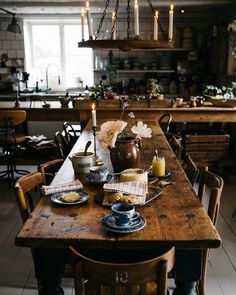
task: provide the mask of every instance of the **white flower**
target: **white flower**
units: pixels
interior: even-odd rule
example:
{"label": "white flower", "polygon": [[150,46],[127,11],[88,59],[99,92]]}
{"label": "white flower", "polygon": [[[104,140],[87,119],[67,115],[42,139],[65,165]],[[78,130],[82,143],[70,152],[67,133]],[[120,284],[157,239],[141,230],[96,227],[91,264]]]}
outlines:
{"label": "white flower", "polygon": [[134,112],[129,112],[128,114],[129,118],[133,119],[134,117],[135,119],[135,115]]}
{"label": "white flower", "polygon": [[137,136],[135,137],[140,138],[144,137],[147,138],[151,138],[152,136],[152,131],[148,126],[147,128],[147,124],[143,124],[143,122],[142,121],[138,121],[137,126],[133,126],[132,129],[131,129],[134,134],[137,134]]}
{"label": "white flower", "polygon": [[227,30],[230,31],[230,30],[235,31],[236,31],[236,20],[233,20],[232,22],[228,24]]}
{"label": "white flower", "polygon": [[127,125],[127,123],[123,121],[119,120],[115,121],[108,121],[102,124],[101,127],[101,128],[98,134],[98,138],[103,148],[109,148],[107,147],[114,148],[115,146],[115,144],[118,134],[122,132],[123,130]]}

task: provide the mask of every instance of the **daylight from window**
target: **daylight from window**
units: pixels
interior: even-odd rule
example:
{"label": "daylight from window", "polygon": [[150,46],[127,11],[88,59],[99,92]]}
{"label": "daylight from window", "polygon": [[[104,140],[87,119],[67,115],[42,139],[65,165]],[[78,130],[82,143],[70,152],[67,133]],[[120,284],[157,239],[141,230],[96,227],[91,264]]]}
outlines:
{"label": "daylight from window", "polygon": [[82,86],[93,85],[93,61],[92,50],[87,48],[78,48],[78,43],[81,39],[81,26],[76,23],[68,23],[66,20],[57,22],[50,23],[45,20],[25,20],[24,31],[28,38],[25,38],[26,62],[26,69],[30,74],[29,86],[37,88],[37,91],[44,91],[48,92],[59,91],[64,91],[68,89],[71,91],[78,91]]}

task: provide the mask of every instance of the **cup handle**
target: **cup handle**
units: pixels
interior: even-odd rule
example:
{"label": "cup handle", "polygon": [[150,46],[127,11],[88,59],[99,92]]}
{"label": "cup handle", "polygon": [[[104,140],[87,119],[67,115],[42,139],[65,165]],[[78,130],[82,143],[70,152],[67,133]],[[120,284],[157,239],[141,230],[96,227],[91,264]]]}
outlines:
{"label": "cup handle", "polygon": [[139,212],[135,212],[131,219],[131,221],[135,221],[136,219],[140,217],[140,216]]}

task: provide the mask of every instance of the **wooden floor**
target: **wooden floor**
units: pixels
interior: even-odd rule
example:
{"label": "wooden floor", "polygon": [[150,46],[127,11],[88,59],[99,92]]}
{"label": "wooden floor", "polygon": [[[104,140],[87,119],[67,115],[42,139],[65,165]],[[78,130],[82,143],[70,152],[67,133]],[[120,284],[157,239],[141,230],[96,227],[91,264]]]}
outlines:
{"label": "wooden floor", "polygon": [[[14,189],[8,187],[7,183],[0,181],[0,295],[38,295],[36,282],[34,277],[34,273],[32,259],[29,249],[14,246],[14,239],[22,224],[21,220],[15,200]],[[228,175],[224,173],[225,186],[223,193],[220,214],[218,221],[217,228],[223,241],[221,248],[211,251],[208,270],[207,289],[207,295],[236,295],[236,221],[231,221],[231,216],[233,209],[236,205],[236,175]],[[73,282],[70,278],[63,281],[63,287],[66,295],[74,295]],[[37,167],[31,166],[26,169],[34,171]],[[174,285],[172,281],[169,288],[173,288]]]}

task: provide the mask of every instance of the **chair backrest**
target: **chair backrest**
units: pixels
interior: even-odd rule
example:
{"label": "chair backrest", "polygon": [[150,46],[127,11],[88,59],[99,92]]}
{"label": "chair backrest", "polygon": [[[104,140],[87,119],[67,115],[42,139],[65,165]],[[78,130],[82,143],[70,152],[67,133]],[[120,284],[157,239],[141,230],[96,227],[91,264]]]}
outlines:
{"label": "chair backrest", "polygon": [[72,264],[74,268],[75,276],[75,294],[78,295],[82,294],[85,295],[84,290],[84,281],[87,280],[94,286],[96,286],[97,294],[100,294],[101,286],[109,286],[111,290],[111,294],[115,294],[116,287],[121,287],[126,288],[135,285],[140,285],[140,294],[146,294],[146,284],[152,281],[156,281],[158,286],[157,295],[167,295],[167,275],[172,269],[174,265],[175,250],[173,247],[161,255],[157,256],[152,256],[147,259],[142,261],[135,257],[134,261],[127,258],[127,262],[119,262],[120,255],[116,255],[115,262],[108,261],[105,255],[104,260],[101,256],[98,260],[85,256],[79,252],[72,245],[70,248],[72,259]]}
{"label": "chair backrest", "polygon": [[33,196],[31,195],[35,194],[35,188],[39,187],[43,182],[42,174],[39,172],[35,172],[23,176],[18,179],[15,185],[17,203],[20,211],[21,217],[24,224],[28,218],[33,210],[34,208]]}
{"label": "chair backrest", "polygon": [[49,185],[55,176],[56,172],[57,173],[64,161],[63,159],[57,159],[44,163],[38,165],[38,171],[41,172],[42,176],[42,181],[44,185]]}
{"label": "chair backrest", "polygon": [[200,172],[200,178],[199,183],[198,196],[203,203],[204,193],[207,187],[207,189],[209,200],[207,209],[206,209],[211,220],[212,220],[213,224],[216,224],[220,206],[220,201],[224,184],[224,182],[222,178],[214,173],[208,171],[208,167],[201,167]]}
{"label": "chair backrest", "polygon": [[175,139],[177,138],[173,136],[169,141],[169,143],[173,151],[178,159],[181,160],[182,158],[183,148],[181,144],[178,139]]}
{"label": "chair backrest", "polygon": [[69,153],[71,149],[71,148],[66,138],[62,133],[62,132],[57,131],[55,134],[55,140],[57,147],[58,153],[61,158],[65,159]]}
{"label": "chair backrest", "polygon": [[168,132],[169,130],[170,124],[172,120],[172,115],[168,113],[164,114],[159,118],[158,123],[160,126],[163,132]]}
{"label": "chair backrest", "polygon": [[[209,171],[208,172],[208,167],[201,167],[200,172],[199,188],[198,192],[198,196],[203,204],[204,206],[205,201],[205,197],[208,199],[207,206],[205,206],[207,212],[214,225],[216,225],[217,220],[219,212],[221,196],[222,194],[224,184],[223,179],[219,176]],[[198,283],[199,295],[206,295],[206,283],[207,269],[209,253],[209,249],[204,249],[202,257],[202,274],[201,278]]]}
{"label": "chair backrest", "polygon": [[188,154],[187,153],[184,157],[183,161],[182,166],[189,180],[192,185],[193,187],[199,174],[199,171],[196,165],[193,161],[190,155]]}
{"label": "chair backrest", "polygon": [[174,136],[178,142],[179,140],[179,142],[182,146],[182,136],[179,135],[171,132],[164,132],[164,134],[168,142],[169,142],[171,141]]}
{"label": "chair backrest", "polygon": [[65,137],[68,143],[70,144],[71,148],[72,148],[76,141],[77,141],[78,137],[75,130],[72,125],[68,122],[64,122],[63,124],[63,128],[65,135]]}
{"label": "chair backrest", "polygon": [[25,121],[26,117],[26,112],[23,110],[0,110],[0,127],[6,127],[6,124],[9,123],[10,123],[10,126],[7,127],[13,127],[17,126],[21,124]]}

